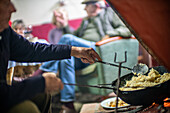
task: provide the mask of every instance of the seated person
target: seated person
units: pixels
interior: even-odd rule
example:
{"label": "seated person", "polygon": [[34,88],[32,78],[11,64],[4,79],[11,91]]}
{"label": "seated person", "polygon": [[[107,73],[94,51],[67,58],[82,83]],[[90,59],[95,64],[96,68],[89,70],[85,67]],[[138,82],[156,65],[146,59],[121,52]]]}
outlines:
{"label": "seated person", "polygon": [[11,25],[12,29],[17,33],[23,36],[24,38],[25,36],[25,32],[24,34],[25,30],[25,26],[26,27],[24,23],[21,19],[16,19],[18,20],[14,20]]}
{"label": "seated person", "polygon": [[[21,80],[30,76],[38,69],[41,64],[42,63],[21,63],[17,62],[9,61],[8,66],[8,68],[15,67],[14,74],[14,80]],[[33,36],[31,33],[31,31],[28,32],[26,28],[26,26],[23,21],[24,20],[18,19],[17,19],[13,21],[11,26],[14,31],[18,34],[21,35],[27,39],[31,42],[35,42],[48,43],[46,40],[42,39],[38,39],[38,38]]]}
{"label": "seated person", "polygon": [[[62,7],[57,8],[55,11],[54,9],[52,20],[52,24],[56,26],[55,28],[51,29],[49,33],[48,34],[48,39],[49,43],[53,44],[57,44],[62,36],[65,32],[63,31],[66,29],[64,29],[62,24],[58,21],[57,20],[58,16],[57,18],[57,15],[60,14],[63,16],[63,21],[65,21],[65,24],[68,25],[68,14],[66,10]],[[73,31],[73,28],[69,27],[69,31]]]}
{"label": "seated person", "polygon": [[[73,34],[75,35],[68,34],[64,35],[63,35],[59,42],[59,44],[63,44],[72,45],[79,47],[90,47],[94,49],[95,49],[95,42],[102,40],[107,34],[110,37],[115,36],[130,37],[132,34],[130,32],[110,7],[106,8],[105,3],[103,0],[86,0],[82,3],[86,5],[85,7],[85,11],[86,11],[88,16],[84,18],[82,22],[80,27]],[[66,60],[54,61],[50,61],[43,64],[40,68],[39,72],[52,72],[57,73],[58,69],[59,71],[59,76],[64,83],[75,83],[75,70],[78,70],[87,67],[89,64],[82,63],[81,60],[76,58],[71,58],[73,59]],[[65,85],[63,90],[61,92],[61,101],[65,106],[72,108],[70,109],[74,109],[73,103],[75,99],[75,93],[74,86]],[[65,33],[72,33],[68,28],[69,28],[68,24],[64,23],[62,15],[58,13],[58,14],[55,15],[58,16],[57,22],[58,20],[63,26]],[[68,106],[68,102],[70,106]]]}
{"label": "seated person", "polygon": [[17,19],[13,21],[11,25],[12,29],[18,34],[23,36],[25,38],[31,42],[35,42],[48,43],[46,40],[42,39],[38,39],[38,38],[33,36],[31,33],[32,33],[32,28],[30,24],[27,28],[23,20],[21,19]]}

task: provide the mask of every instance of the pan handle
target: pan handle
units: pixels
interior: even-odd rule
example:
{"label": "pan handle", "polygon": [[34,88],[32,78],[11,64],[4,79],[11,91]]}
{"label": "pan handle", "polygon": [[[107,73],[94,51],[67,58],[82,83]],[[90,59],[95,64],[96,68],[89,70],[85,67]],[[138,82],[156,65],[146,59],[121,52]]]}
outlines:
{"label": "pan handle", "polygon": [[[119,65],[114,64],[102,61],[95,61],[101,63],[112,66],[119,67]],[[132,70],[131,71],[134,69],[124,66],[122,66],[120,67],[128,70]]]}
{"label": "pan handle", "polygon": [[112,87],[108,87],[100,85],[86,85],[78,84],[66,83],[62,83],[65,85],[72,85],[82,87],[88,87],[101,88],[107,89],[116,90],[117,88]]}

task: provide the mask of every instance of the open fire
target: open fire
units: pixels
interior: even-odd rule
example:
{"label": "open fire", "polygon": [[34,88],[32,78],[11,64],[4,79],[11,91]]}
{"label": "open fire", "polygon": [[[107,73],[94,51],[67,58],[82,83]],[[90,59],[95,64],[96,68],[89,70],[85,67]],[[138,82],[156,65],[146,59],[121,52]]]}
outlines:
{"label": "open fire", "polygon": [[153,103],[152,105],[148,106],[130,106],[126,108],[122,108],[118,109],[118,112],[122,112],[135,113],[170,113],[170,98],[165,98],[167,99],[163,100],[163,104],[159,103]]}

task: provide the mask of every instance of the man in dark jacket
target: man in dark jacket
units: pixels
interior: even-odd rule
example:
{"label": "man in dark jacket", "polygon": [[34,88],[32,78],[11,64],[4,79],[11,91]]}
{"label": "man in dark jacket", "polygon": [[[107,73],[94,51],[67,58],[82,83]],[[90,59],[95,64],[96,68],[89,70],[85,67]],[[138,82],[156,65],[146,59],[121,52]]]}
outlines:
{"label": "man in dark jacket", "polygon": [[[62,89],[63,87],[61,80],[56,77],[55,74],[49,73],[45,73],[41,76],[32,77],[21,82],[16,83],[11,85],[12,86],[7,85],[6,78],[7,69],[8,63],[9,60],[13,61],[22,62],[41,62],[45,61],[54,60],[68,59],[72,56],[79,58],[81,58],[83,62],[88,63],[94,63],[96,58],[99,60],[101,60],[97,53],[92,49],[88,48],[76,47],[68,45],[50,45],[38,43],[32,43],[27,40],[20,35],[16,34],[9,26],[8,23],[10,19],[12,13],[16,11],[15,7],[14,6],[11,2],[10,0],[0,0],[0,112],[3,113],[8,111],[11,112],[11,109],[28,102],[27,100],[37,95],[37,94],[47,92],[45,93],[50,93],[54,91],[58,91]],[[35,113],[34,112],[38,113],[40,111],[36,108],[33,107],[26,112]],[[27,107],[29,106],[25,106],[25,110]],[[22,112],[22,113],[26,111],[19,111]],[[18,113],[18,111],[14,111]]]}

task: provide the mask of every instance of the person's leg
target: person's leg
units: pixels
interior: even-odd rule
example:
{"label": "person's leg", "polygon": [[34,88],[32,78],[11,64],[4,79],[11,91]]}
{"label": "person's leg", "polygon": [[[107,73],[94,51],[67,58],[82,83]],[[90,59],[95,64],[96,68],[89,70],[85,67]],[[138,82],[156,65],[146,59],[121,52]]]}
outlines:
{"label": "person's leg", "polygon": [[30,100],[35,103],[41,112],[42,113],[48,113],[50,111],[51,99],[51,95],[50,94],[42,93],[40,94],[39,94],[32,98]]}
{"label": "person's leg", "polygon": [[83,63],[80,58],[75,58],[75,70],[80,70],[90,65],[89,63]]}
{"label": "person's leg", "polygon": [[29,100],[27,100],[25,101],[20,103],[11,108],[7,113],[40,113],[40,111],[36,105],[36,104]]}
{"label": "person's leg", "polygon": [[[62,104],[63,113],[76,113],[75,109],[73,104],[75,99],[75,86],[68,85],[64,85],[64,87],[62,91],[61,89],[60,96],[60,100]],[[60,76],[59,76],[63,83],[75,83],[75,76],[74,61],[74,57],[73,57],[70,59],[61,60],[60,62],[59,73]]]}
{"label": "person's leg", "polygon": [[[67,59],[63,60],[60,61],[60,66],[59,71],[60,69],[59,74],[61,79],[63,83],[75,83],[75,74],[74,61],[74,57],[71,57],[71,59]],[[74,88],[76,87],[69,85],[64,85],[63,91],[62,89],[61,92],[61,102],[69,102],[74,101],[75,97],[75,92]]]}
{"label": "person's leg", "polygon": [[[74,85],[75,81],[75,61],[73,56],[71,59],[61,60],[60,63],[60,69],[59,67],[60,73],[60,77],[62,81],[62,82],[67,83],[73,83]],[[90,47],[95,49],[95,42],[85,40],[70,34],[65,34],[67,35],[63,35],[59,42],[59,44],[64,44],[80,47]],[[66,85],[65,85],[63,90],[61,92],[61,101],[63,102],[67,102],[74,101],[75,95],[74,86]]]}
{"label": "person's leg", "polygon": [[63,35],[58,44],[65,44],[74,46],[79,47],[84,47],[91,48],[95,49],[95,42],[86,40],[75,36],[70,34],[65,34],[67,35]]}
{"label": "person's leg", "polygon": [[55,60],[52,61],[44,62],[40,67],[39,69],[45,72],[52,72],[57,73],[58,69],[58,67],[59,61]]}
{"label": "person's leg", "polygon": [[[75,83],[75,72],[74,57],[73,57],[70,59],[60,60],[60,65],[59,70],[60,74],[59,74],[61,79],[63,83]],[[68,34],[66,35],[62,35],[64,36],[60,39],[59,44],[65,44],[80,47],[93,47],[91,48],[95,49],[95,42],[88,41],[77,37],[73,35]],[[67,106],[65,107],[73,108],[74,110],[73,102],[75,98],[75,91],[74,86],[64,85],[64,89],[61,92],[61,102],[65,104]],[[58,61],[53,61],[45,63],[39,68],[42,69],[44,71],[57,72],[58,68]]]}

